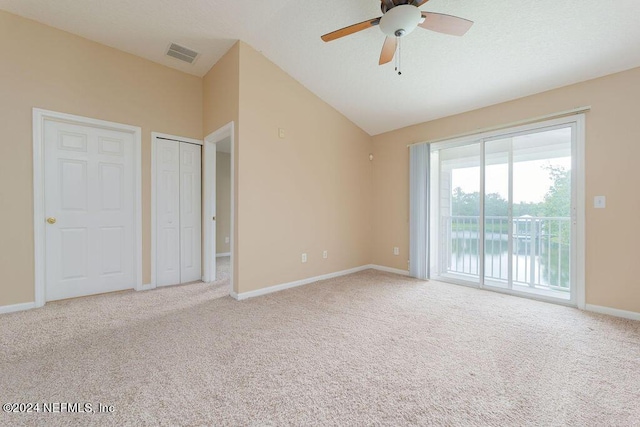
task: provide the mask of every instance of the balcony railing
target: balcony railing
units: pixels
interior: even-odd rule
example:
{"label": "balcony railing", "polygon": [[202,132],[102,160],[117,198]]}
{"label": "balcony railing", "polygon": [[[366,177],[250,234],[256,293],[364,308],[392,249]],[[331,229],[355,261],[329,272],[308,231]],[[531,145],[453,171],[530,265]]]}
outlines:
{"label": "balcony railing", "polygon": [[[569,217],[514,217],[510,226],[508,217],[491,216],[486,218],[484,226],[485,282],[492,282],[499,285],[509,283],[509,256],[512,260],[511,277],[513,284],[534,288],[564,291],[570,291],[570,243],[571,223]],[[480,218],[476,216],[446,216],[441,218],[442,227],[440,236],[442,260],[441,271],[449,274],[479,277],[480,271]],[[510,232],[512,236],[511,251],[509,245]]]}

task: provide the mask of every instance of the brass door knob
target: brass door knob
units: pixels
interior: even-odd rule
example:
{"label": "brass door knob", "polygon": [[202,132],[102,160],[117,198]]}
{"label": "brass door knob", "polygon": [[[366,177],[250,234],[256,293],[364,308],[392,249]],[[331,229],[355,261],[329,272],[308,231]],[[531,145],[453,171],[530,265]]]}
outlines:
{"label": "brass door knob", "polygon": [[56,218],[52,217],[47,218],[47,223],[51,224],[55,224],[56,222]]}

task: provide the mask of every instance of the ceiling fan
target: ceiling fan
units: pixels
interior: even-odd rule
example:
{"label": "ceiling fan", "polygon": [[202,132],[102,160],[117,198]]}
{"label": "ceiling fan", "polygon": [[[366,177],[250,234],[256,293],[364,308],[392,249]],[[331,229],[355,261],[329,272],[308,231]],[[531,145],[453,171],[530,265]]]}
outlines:
{"label": "ceiling fan", "polygon": [[410,33],[418,27],[450,35],[461,36],[465,34],[473,24],[472,21],[458,17],[444,14],[422,11],[417,9],[430,0],[381,0],[381,8],[383,16],[358,23],[326,34],[321,37],[323,41],[328,42],[378,25],[386,36],[380,57],[379,65],[386,64],[392,60],[396,52],[400,38]]}

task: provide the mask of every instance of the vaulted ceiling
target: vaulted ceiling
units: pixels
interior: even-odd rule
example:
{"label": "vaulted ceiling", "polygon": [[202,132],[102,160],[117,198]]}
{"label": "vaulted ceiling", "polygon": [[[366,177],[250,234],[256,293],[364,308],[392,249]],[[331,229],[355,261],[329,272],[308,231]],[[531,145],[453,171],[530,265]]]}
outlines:
{"label": "vaulted ceiling", "polygon": [[[0,0],[0,9],[5,10],[201,77],[239,39],[251,45],[371,135],[513,99],[635,67],[640,66],[640,3],[636,0],[431,0],[420,9],[461,16],[476,23],[464,37],[452,37],[419,28],[404,38],[402,44],[402,76],[395,74],[393,62],[379,67],[378,60],[384,37],[379,28],[375,27],[329,43],[320,40],[321,35],[345,26],[381,15],[379,0],[328,0],[316,1],[284,0],[257,1],[213,0]],[[201,53],[193,66],[165,56],[166,49],[172,41]]]}

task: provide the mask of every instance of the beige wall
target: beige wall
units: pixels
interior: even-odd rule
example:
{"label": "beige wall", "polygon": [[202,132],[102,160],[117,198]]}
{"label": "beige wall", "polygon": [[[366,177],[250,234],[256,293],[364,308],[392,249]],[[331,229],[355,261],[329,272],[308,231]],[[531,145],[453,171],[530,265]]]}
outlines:
{"label": "beige wall", "polygon": [[225,243],[225,238],[230,236],[231,226],[230,222],[231,210],[231,181],[230,177],[231,169],[231,161],[229,153],[217,152],[216,157],[216,253],[230,253],[230,243]]}
{"label": "beige wall", "polygon": [[235,121],[237,126],[239,106],[239,80],[240,76],[239,61],[239,49],[240,43],[236,43],[211,69],[203,78],[203,129],[204,137],[222,127],[230,122]]}
{"label": "beige wall", "polygon": [[0,11],[0,50],[2,54],[0,65],[0,119],[2,123],[2,142],[0,146],[0,209],[3,227],[0,243],[0,269],[2,276],[0,287],[0,306],[34,301],[32,142],[32,108],[36,107],[142,127],[143,247],[143,282],[150,283],[150,141],[152,131],[162,132],[194,138],[202,138],[202,80],[151,62],[38,23]]}
{"label": "beige wall", "polygon": [[[237,42],[211,69],[203,78],[203,129],[205,137],[231,122],[234,122],[234,139],[233,143],[235,147],[234,162],[234,182],[238,182],[239,169],[238,164],[240,158],[238,150],[240,130],[239,125],[239,114],[240,48],[241,43]],[[236,185],[234,191],[234,216],[235,230],[232,230],[234,242],[238,242],[238,186]],[[233,262],[234,292],[238,290],[237,286],[239,278],[238,263],[238,244],[234,246]]]}
{"label": "beige wall", "polygon": [[[239,41],[202,79],[188,75],[26,19],[0,11],[0,47],[4,55],[0,67],[0,110],[4,140],[0,147],[0,207],[5,225],[0,242],[0,271],[4,272],[0,292],[0,306],[33,301],[32,107],[36,107],[139,126],[143,132],[143,281],[150,281],[150,132],[155,131],[195,138],[205,136],[231,121],[235,122],[235,250],[234,271],[236,292],[243,292],[372,263],[406,270],[408,254],[408,153],[405,144],[438,138],[585,105],[594,107],[587,117],[586,175],[587,209],[587,303],[640,312],[640,286],[635,278],[635,247],[640,238],[640,229],[633,227],[640,205],[635,186],[640,180],[640,169],[635,165],[640,153],[636,100],[640,98],[640,68],[522,99],[386,133],[372,138],[249,46]],[[607,210],[593,210],[591,200],[596,195],[607,195]],[[393,245],[401,247],[401,256],[392,256]],[[308,253],[309,263],[301,264],[300,253]],[[278,128],[284,128],[287,137],[279,139]],[[329,260],[322,260],[322,250],[329,250]],[[367,157],[372,150],[376,157],[372,164]]]}
{"label": "beige wall", "polygon": [[[240,114],[238,207],[239,232],[238,249],[239,273],[238,290],[244,292],[359,266],[370,263],[371,233],[370,209],[372,198],[372,166],[368,158],[371,148],[371,137],[248,45],[240,43]],[[302,252],[308,253],[308,263],[301,264]],[[285,129],[285,139],[278,138],[278,128]],[[329,250],[329,259],[322,259],[322,250]]]}
{"label": "beige wall", "polygon": [[[375,158],[374,163],[374,263],[406,270],[409,244],[408,219],[408,151],[406,144],[445,137],[487,127],[535,117],[587,105],[593,106],[586,119],[586,293],[587,303],[631,311],[640,312],[640,283],[636,264],[640,239],[640,228],[635,225],[640,211],[640,200],[637,189],[640,178],[640,126],[638,102],[640,98],[640,68],[505,103],[375,136],[373,140]],[[607,209],[593,209],[593,198],[597,195],[606,195]],[[393,246],[401,247],[401,256],[393,256],[392,251]]]}

